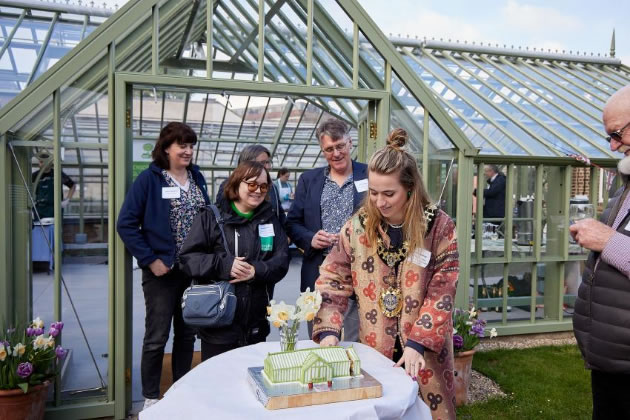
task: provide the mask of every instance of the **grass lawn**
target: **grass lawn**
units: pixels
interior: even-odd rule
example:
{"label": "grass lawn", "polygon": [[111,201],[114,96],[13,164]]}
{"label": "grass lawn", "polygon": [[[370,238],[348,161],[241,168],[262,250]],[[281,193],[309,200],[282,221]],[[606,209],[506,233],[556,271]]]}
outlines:
{"label": "grass lawn", "polygon": [[552,346],[518,350],[496,350],[475,354],[473,360],[473,368],[496,381],[509,397],[490,400],[490,401],[462,407],[457,410],[457,419],[559,419],[591,419],[592,401],[590,387],[590,372],[585,370],[579,350],[576,346]]}

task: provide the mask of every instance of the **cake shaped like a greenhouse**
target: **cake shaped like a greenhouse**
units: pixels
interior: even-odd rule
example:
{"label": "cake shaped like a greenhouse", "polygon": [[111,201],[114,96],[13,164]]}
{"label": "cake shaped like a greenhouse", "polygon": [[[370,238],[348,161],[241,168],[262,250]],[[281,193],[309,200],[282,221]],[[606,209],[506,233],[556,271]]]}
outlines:
{"label": "cake shaped like a greenhouse", "polygon": [[303,385],[324,382],[331,382],[333,378],[356,376],[361,374],[360,360],[354,348],[350,347],[346,349],[338,346],[332,347],[321,347],[284,352],[269,353],[264,361],[264,374],[271,383],[301,382]]}

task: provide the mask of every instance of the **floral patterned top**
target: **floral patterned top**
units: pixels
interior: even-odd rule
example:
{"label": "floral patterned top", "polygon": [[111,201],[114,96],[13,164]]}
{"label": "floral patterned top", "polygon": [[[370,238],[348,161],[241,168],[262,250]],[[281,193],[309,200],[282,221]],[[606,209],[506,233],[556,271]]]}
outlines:
{"label": "floral patterned top", "polygon": [[166,170],[162,170],[162,175],[170,187],[180,187],[180,198],[170,199],[170,209],[169,214],[171,231],[176,244],[175,262],[179,262],[179,253],[185,239],[193,223],[195,217],[201,208],[205,206],[205,201],[201,190],[194,180],[190,171],[187,171],[188,177],[188,187],[186,190],[176,183]]}

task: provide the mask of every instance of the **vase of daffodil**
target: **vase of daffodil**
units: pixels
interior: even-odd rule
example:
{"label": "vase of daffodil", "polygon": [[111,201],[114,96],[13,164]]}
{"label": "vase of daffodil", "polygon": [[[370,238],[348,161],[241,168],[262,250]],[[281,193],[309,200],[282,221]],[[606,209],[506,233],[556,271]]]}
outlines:
{"label": "vase of daffodil", "polygon": [[299,327],[301,321],[312,321],[320,308],[322,302],[322,298],[318,290],[311,292],[309,287],[305,292],[301,293],[297,300],[295,305],[291,305],[287,304],[283,301],[276,303],[272,300],[267,308],[268,316],[267,318],[272,325],[280,330],[280,345],[281,351],[294,351],[296,346]]}

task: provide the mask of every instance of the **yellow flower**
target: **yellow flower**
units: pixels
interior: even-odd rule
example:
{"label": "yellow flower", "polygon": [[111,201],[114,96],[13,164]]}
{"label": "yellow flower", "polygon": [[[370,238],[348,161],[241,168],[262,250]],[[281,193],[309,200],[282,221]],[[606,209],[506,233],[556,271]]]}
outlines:
{"label": "yellow flower", "polygon": [[41,317],[38,317],[32,321],[32,326],[35,328],[44,328],[44,321],[39,318]]}
{"label": "yellow flower", "polygon": [[49,336],[46,343],[46,346],[50,348],[53,348],[55,344],[55,340],[54,337],[50,336]]}
{"label": "yellow flower", "polygon": [[14,346],[12,354],[13,357],[20,357],[24,354],[26,350],[26,346],[25,346],[21,343],[19,343]]}
{"label": "yellow flower", "polygon": [[307,311],[309,312],[305,312],[303,317],[304,319],[305,320],[310,322],[311,321],[314,319],[316,313],[314,312],[316,311]]}
{"label": "yellow flower", "polygon": [[0,361],[4,361],[6,359],[7,355],[7,351],[4,345],[2,344],[0,344]]}
{"label": "yellow flower", "polygon": [[33,342],[33,348],[36,350],[43,348],[48,345],[48,339],[44,338],[43,334],[36,337],[36,338]]}

